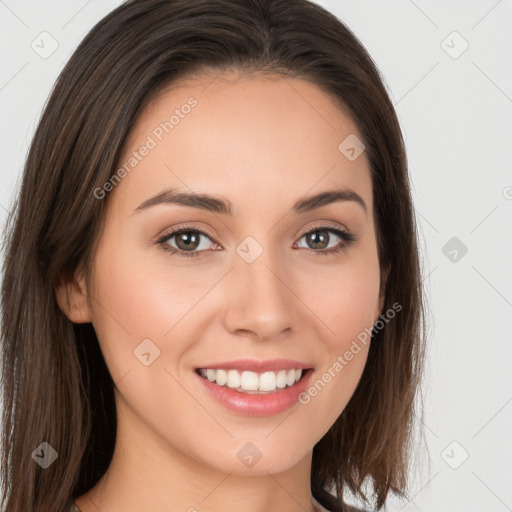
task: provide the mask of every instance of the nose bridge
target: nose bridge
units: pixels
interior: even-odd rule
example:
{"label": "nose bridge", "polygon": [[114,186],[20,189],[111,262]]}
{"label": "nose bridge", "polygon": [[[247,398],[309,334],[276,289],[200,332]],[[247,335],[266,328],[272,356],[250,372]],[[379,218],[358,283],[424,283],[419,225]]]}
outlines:
{"label": "nose bridge", "polygon": [[230,281],[230,285],[233,291],[230,295],[225,318],[227,328],[231,331],[241,330],[251,331],[261,338],[268,338],[276,335],[291,326],[290,308],[292,307],[291,292],[286,285],[288,273],[274,251],[266,247],[249,237],[236,247]]}

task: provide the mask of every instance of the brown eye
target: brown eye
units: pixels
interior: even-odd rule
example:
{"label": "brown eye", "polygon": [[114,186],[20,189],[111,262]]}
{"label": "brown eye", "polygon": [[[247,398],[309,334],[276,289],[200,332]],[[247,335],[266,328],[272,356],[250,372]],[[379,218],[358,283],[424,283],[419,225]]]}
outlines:
{"label": "brown eye", "polygon": [[307,242],[311,248],[318,249],[325,249],[330,241],[329,233],[326,231],[317,231],[306,235],[305,234]]}
{"label": "brown eye", "polygon": [[196,228],[181,228],[165,235],[156,242],[162,247],[162,249],[176,255],[188,257],[193,256],[198,256],[212,248],[212,244],[216,245],[208,234],[203,231]]}
{"label": "brown eye", "polygon": [[[347,248],[352,243],[356,240],[356,237],[347,231],[328,226],[320,226],[314,228],[302,236],[301,240],[305,238],[307,247],[305,248],[319,255],[327,255],[332,254]],[[342,240],[336,245],[329,245],[332,241],[336,242],[337,238]]]}
{"label": "brown eye", "polygon": [[179,249],[187,251],[190,250],[195,250],[199,246],[200,240],[200,235],[193,231],[187,231],[185,232],[181,232],[174,235],[176,240],[176,244]]}

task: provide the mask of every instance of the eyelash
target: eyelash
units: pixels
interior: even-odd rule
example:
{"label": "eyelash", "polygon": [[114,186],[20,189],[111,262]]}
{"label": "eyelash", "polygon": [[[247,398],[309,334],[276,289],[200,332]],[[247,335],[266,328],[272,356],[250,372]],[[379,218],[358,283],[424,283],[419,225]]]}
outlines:
{"label": "eyelash", "polygon": [[[306,251],[314,253],[317,255],[328,256],[343,251],[355,241],[356,237],[347,231],[330,225],[322,224],[314,227],[302,235],[299,240],[308,235],[316,232],[325,231],[333,233],[344,241],[334,248],[326,250],[305,249]],[[209,238],[214,242],[212,235],[204,231],[193,226],[185,226],[165,234],[155,242],[165,251],[183,257],[193,257],[200,256],[203,251],[197,251],[197,252],[178,250],[165,243],[173,237],[185,232],[192,232],[201,234]]]}

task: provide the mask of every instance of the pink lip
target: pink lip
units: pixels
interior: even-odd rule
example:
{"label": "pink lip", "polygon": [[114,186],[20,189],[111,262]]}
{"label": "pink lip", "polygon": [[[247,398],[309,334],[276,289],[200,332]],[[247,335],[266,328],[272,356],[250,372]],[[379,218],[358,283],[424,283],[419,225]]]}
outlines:
{"label": "pink lip", "polygon": [[208,363],[197,368],[210,369],[235,369],[239,371],[252,371],[258,373],[262,373],[266,371],[278,371],[283,369],[287,370],[292,369],[306,369],[311,368],[311,365],[288,359],[276,359],[260,361],[253,359],[239,359],[237,360],[228,361],[212,364]]}
{"label": "pink lip", "polygon": [[303,373],[302,378],[291,387],[286,387],[278,391],[265,394],[252,394],[239,392],[226,386],[220,386],[214,383],[194,372],[211,397],[230,410],[239,414],[250,416],[271,416],[282,412],[288,409],[297,403],[299,395],[307,389],[313,370],[309,369]]}

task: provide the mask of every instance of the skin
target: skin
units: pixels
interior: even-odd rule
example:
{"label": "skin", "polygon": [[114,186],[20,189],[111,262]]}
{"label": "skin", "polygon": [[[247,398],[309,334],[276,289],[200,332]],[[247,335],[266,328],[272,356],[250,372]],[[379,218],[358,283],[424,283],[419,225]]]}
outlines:
{"label": "skin", "polygon": [[[59,303],[72,322],[92,322],[115,386],[118,421],[117,441],[112,464],[96,486],[75,501],[82,511],[182,511],[215,512],[314,511],[310,496],[311,451],[347,405],[363,372],[368,350],[368,344],[306,405],[298,404],[275,416],[252,417],[234,413],[212,399],[198,382],[193,370],[203,364],[248,357],[256,359],[289,358],[309,363],[314,370],[311,382],[317,381],[365,328],[371,328],[383,310],[379,291],[380,272],[375,233],[371,179],[366,154],[351,162],[337,148],[349,134],[359,135],[353,123],[321,88],[301,79],[250,77],[227,71],[215,80],[213,75],[179,84],[154,97],[132,130],[119,165],[144,144],[149,134],[193,95],[199,103],[107,196],[108,209],[90,277],[76,269],[75,279],[56,290]],[[179,205],[161,204],[134,214],[140,203],[168,188],[219,195],[232,202],[234,217]],[[201,237],[200,256],[188,258],[166,252],[155,242],[162,234],[184,224],[211,231],[214,238]],[[304,234],[317,224],[326,222],[347,230],[358,239],[340,252],[321,256]],[[291,213],[293,203],[304,196],[343,186],[361,195],[368,210],[353,201],[338,201],[303,214]],[[160,356],[149,366],[142,365],[132,352],[147,337],[160,349]],[[261,245],[263,253],[250,265],[234,250],[249,235]],[[248,469],[236,454],[248,440],[262,453],[261,459]],[[329,248],[346,243],[331,232]],[[175,236],[166,243],[181,248]]]}

